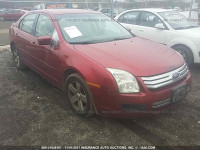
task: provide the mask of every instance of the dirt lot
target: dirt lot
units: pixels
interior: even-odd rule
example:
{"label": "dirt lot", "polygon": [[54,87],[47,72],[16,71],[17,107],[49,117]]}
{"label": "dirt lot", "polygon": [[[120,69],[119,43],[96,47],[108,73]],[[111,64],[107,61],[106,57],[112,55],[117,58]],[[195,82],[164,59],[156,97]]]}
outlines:
{"label": "dirt lot", "polygon": [[11,53],[12,52],[8,51],[0,51],[0,145],[20,146],[23,145],[29,146],[52,145],[103,145],[120,145],[143,146],[149,145],[154,146],[200,146],[200,65],[194,65],[191,69],[193,77],[193,82],[192,89],[187,98],[176,107],[169,111],[149,118],[143,118],[135,120],[124,120],[100,117],[101,116],[95,116],[91,118],[81,118],[72,113],[70,109],[66,104],[65,97],[62,92],[52,86],[33,71],[29,70],[22,72],[15,69]]}

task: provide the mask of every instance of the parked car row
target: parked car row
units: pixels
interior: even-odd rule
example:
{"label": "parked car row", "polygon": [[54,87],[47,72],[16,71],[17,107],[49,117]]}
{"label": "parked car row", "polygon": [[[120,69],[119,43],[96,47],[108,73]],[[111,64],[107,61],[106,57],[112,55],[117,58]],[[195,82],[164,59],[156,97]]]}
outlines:
{"label": "parked car row", "polygon": [[27,12],[26,10],[16,9],[5,9],[1,11],[0,16],[0,21],[13,20],[17,20]]}
{"label": "parked car row", "polygon": [[[177,46],[178,52],[183,51],[186,55],[186,61],[190,64],[193,60],[191,55],[194,55],[194,61],[198,63],[198,56],[187,46],[178,42],[188,40],[182,32],[184,28],[188,34],[192,28],[199,29],[189,24],[174,24],[163,20],[173,18],[180,15],[174,12],[161,10],[149,11],[145,10],[129,11],[123,13],[115,18],[123,25],[130,28],[134,34],[130,33],[121,25],[100,12],[95,11],[70,9],[43,10],[27,12],[22,18],[12,25],[9,31],[10,37],[10,45],[16,67],[21,71],[27,67],[31,68],[45,78],[51,83],[62,90],[66,93],[66,97],[65,101],[69,103],[74,111],[81,116],[87,117],[95,113],[100,115],[107,116],[129,118],[142,115],[159,113],[174,106],[182,100],[190,90],[191,84],[191,74],[184,59],[180,54],[164,45],[173,46]],[[156,43],[143,38],[148,38],[160,43]],[[198,38],[196,44],[200,43]],[[175,42],[170,42],[173,38]],[[191,54],[189,58],[187,54]]]}

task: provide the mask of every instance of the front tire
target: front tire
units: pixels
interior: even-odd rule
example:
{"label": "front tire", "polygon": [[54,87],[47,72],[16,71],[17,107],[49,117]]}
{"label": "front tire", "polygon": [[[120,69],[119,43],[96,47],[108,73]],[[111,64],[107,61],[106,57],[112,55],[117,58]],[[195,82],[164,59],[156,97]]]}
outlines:
{"label": "front tire", "polygon": [[17,48],[15,47],[17,46],[13,46],[12,49],[13,54],[13,58],[15,65],[18,70],[25,70],[26,68],[26,66],[23,62],[23,61],[20,56]]}
{"label": "front tire", "polygon": [[65,81],[65,91],[67,95],[68,100],[74,112],[80,116],[84,117],[88,117],[94,114],[95,113],[93,103],[92,95],[87,84],[83,78],[78,74],[76,73],[72,73],[74,74],[69,75]]}
{"label": "front tire", "polygon": [[194,61],[193,55],[191,51],[188,47],[187,47],[183,45],[179,45],[172,48],[175,50],[180,54],[181,54],[184,59],[188,65],[189,67]]}

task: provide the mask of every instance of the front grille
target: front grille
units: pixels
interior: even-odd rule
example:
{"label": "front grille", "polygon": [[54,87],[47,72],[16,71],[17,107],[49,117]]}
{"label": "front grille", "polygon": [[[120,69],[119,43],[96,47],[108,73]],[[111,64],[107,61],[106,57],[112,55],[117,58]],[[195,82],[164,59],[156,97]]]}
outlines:
{"label": "front grille", "polygon": [[187,76],[189,71],[187,66],[185,63],[184,65],[175,70],[171,71],[170,72],[158,75],[149,77],[142,77],[142,79],[147,87],[147,88],[152,89],[157,89],[174,83],[181,80],[182,79]]}

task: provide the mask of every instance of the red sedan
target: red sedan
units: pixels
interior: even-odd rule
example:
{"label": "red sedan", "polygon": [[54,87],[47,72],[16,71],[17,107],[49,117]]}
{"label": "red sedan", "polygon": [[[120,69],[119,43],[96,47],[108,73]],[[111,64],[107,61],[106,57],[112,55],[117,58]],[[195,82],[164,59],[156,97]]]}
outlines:
{"label": "red sedan", "polygon": [[82,116],[89,116],[95,113],[106,116],[129,118],[143,114],[150,114],[162,111],[176,104],[184,98],[190,89],[191,83],[191,74],[183,58],[179,54],[163,45],[158,44],[135,36],[131,34],[123,27],[119,24],[103,14],[99,12],[84,10],[64,10],[44,10],[28,12],[17,22],[12,25],[10,29],[10,44],[16,66],[20,70],[24,70],[27,66],[46,78],[50,82],[57,87],[63,90],[66,94],[66,101],[68,101],[76,113]]}
{"label": "red sedan", "polygon": [[7,10],[1,14],[0,15],[0,21],[9,20],[17,20],[24,15],[27,11],[26,10],[14,9],[9,9],[11,10]]}

